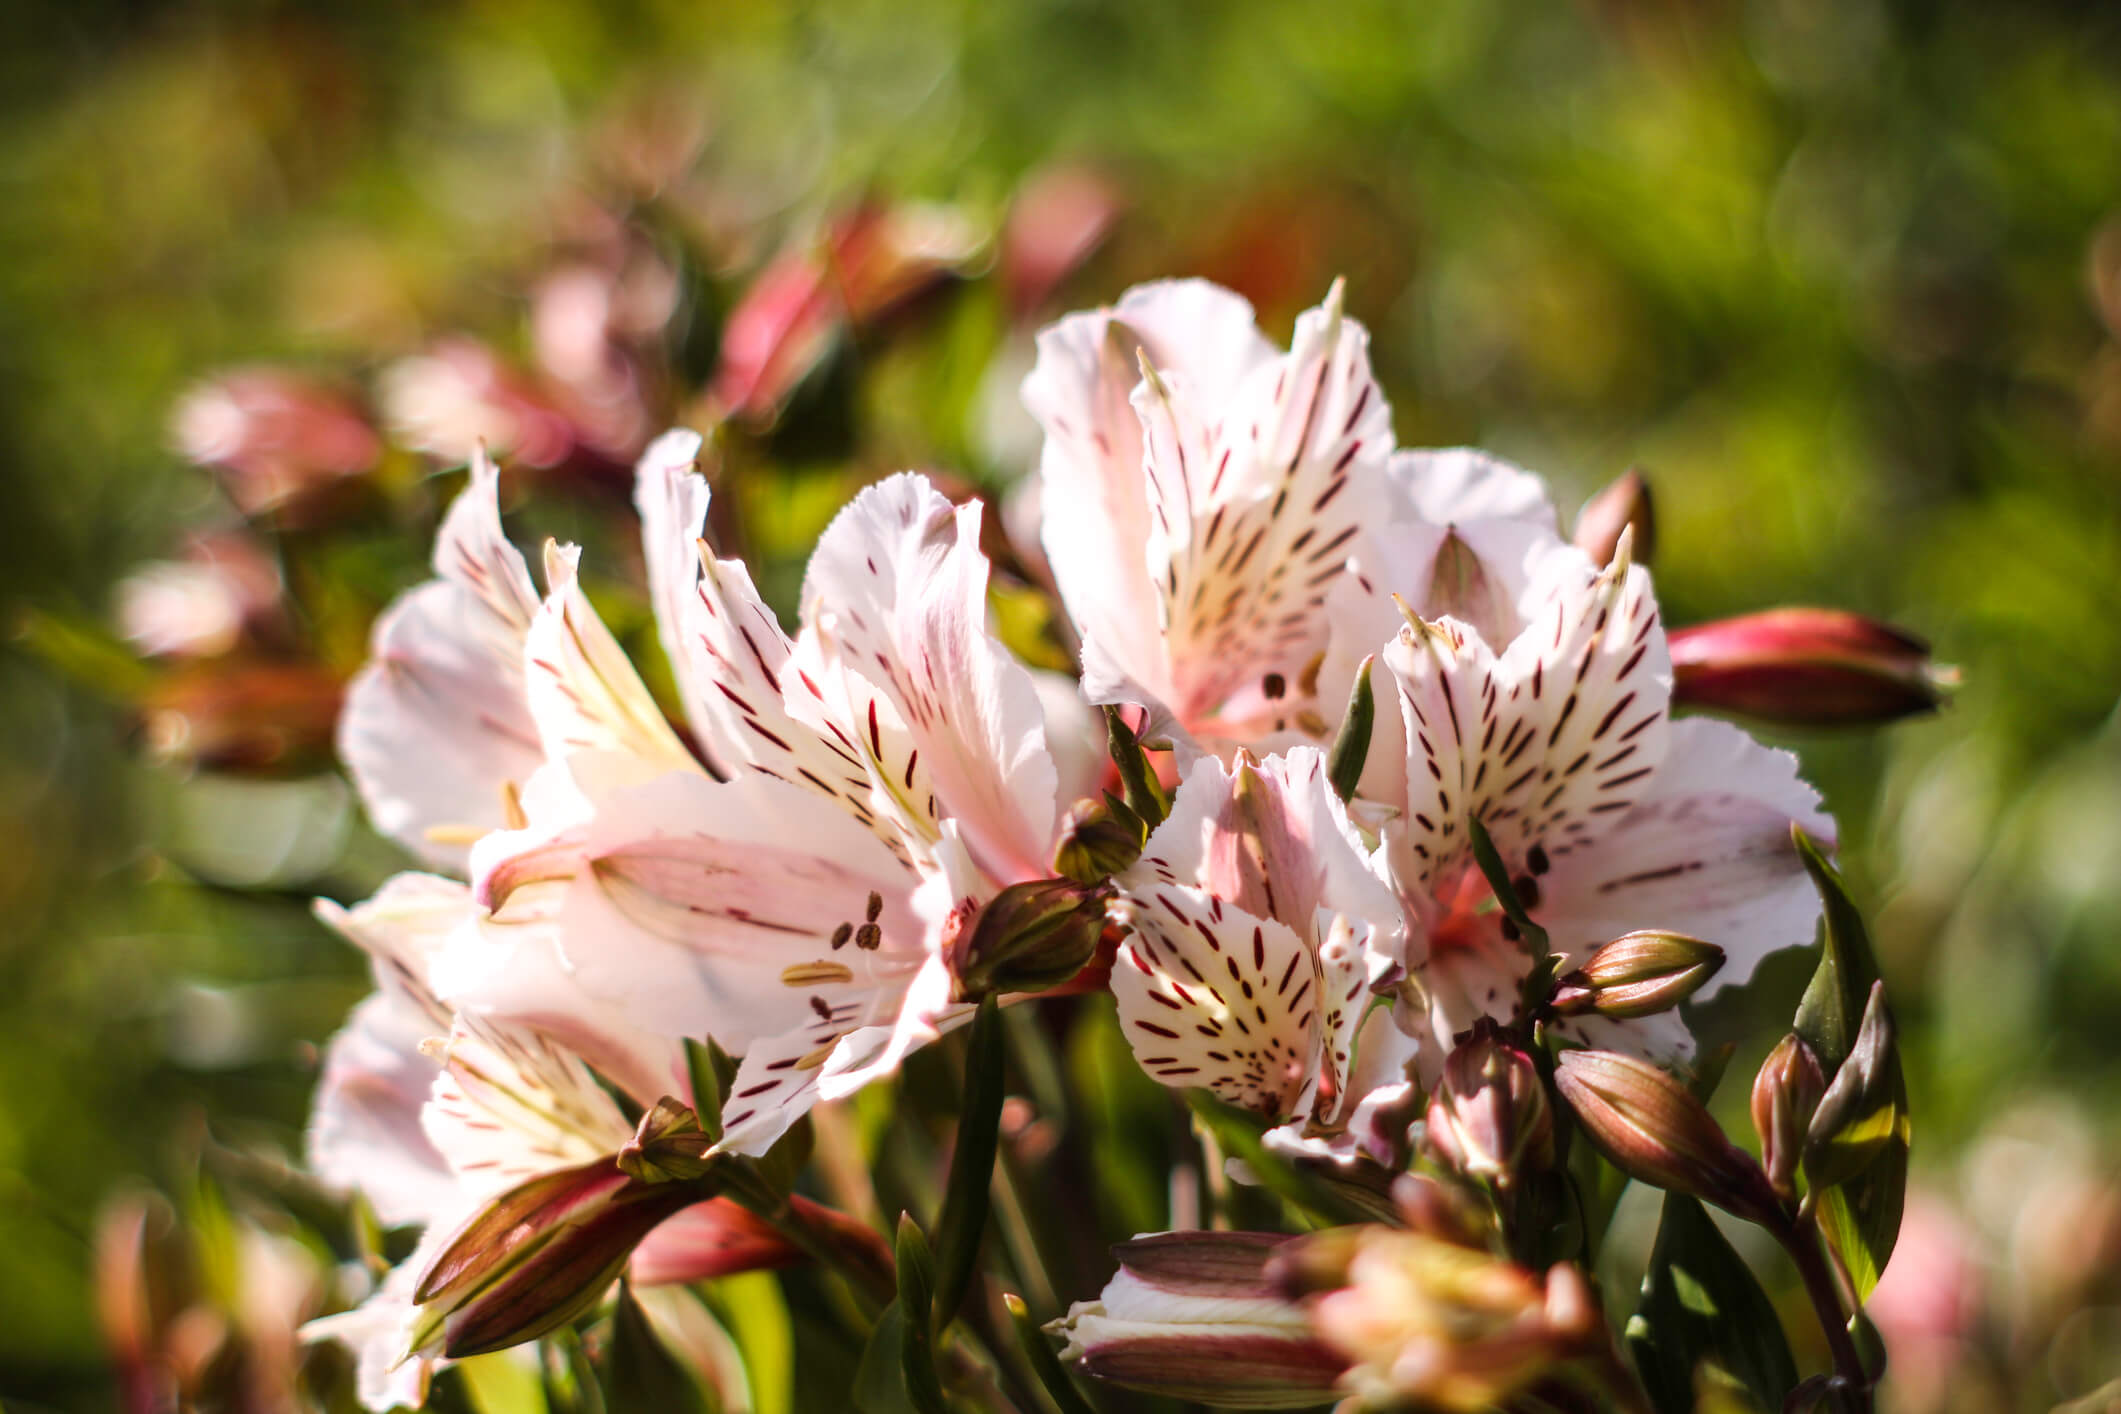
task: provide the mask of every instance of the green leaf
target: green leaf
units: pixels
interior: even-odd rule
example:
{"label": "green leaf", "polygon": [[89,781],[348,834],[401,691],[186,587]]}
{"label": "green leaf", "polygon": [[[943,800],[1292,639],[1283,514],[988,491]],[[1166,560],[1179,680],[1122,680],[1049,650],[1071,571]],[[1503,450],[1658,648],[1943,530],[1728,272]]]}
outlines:
{"label": "green leaf", "polygon": [[722,1278],[700,1288],[708,1297],[710,1308],[728,1329],[743,1358],[746,1378],[751,1390],[753,1414],[790,1414],[794,1406],[794,1339],[792,1322],[780,1283],[771,1272],[760,1271]]}
{"label": "green leaf", "polygon": [[949,1414],[936,1368],[934,1325],[929,1316],[934,1304],[934,1264],[927,1238],[910,1214],[901,1214],[897,1233],[896,1254],[899,1283],[896,1307],[899,1313],[900,1366],[906,1392],[916,1414]]}
{"label": "green leaf", "polygon": [[723,1132],[722,1105],[737,1064],[711,1038],[704,1042],[686,1038],[685,1047],[693,1098],[693,1106],[703,1130],[712,1142],[718,1142]]}
{"label": "green leaf", "polygon": [[[1792,1028],[1812,1047],[1830,1081],[1853,1049],[1870,992],[1880,975],[1863,920],[1839,875],[1815,843],[1800,830],[1792,830],[1795,844],[1822,900],[1824,914],[1820,962],[1798,1008]],[[1900,1123],[1882,1151],[1848,1182],[1818,1193],[1816,1205],[1820,1225],[1854,1285],[1859,1302],[1868,1299],[1891,1256],[1901,1220],[1908,1167],[1907,1093],[1896,1046],[1887,1060],[1888,1084]]]}
{"label": "green leaf", "polygon": [[651,1410],[682,1414],[718,1414],[720,1400],[703,1387],[666,1349],[627,1285],[622,1283],[612,1322],[609,1347],[602,1362],[601,1383],[606,1409],[614,1411]]}
{"label": "green leaf", "polygon": [[1375,1213],[1306,1173],[1266,1147],[1253,1120],[1247,1114],[1221,1102],[1205,1089],[1184,1090],[1183,1097],[1198,1121],[1213,1135],[1227,1157],[1239,1160],[1250,1169],[1259,1186],[1279,1196],[1293,1206],[1327,1222],[1337,1224],[1375,1221]]}
{"label": "green leaf", "polygon": [[1123,785],[1125,802],[1151,831],[1162,822],[1168,811],[1168,802],[1147,763],[1140,740],[1116,707],[1108,706],[1104,709],[1107,722],[1109,752]]}
{"label": "green leaf", "polygon": [[851,1397],[854,1407],[864,1414],[919,1414],[907,1388],[903,1370],[903,1351],[905,1343],[905,1324],[900,1304],[895,1300],[879,1314],[863,1352]]}
{"label": "green leaf", "polygon": [[1763,1409],[1779,1409],[1799,1377],[1775,1308],[1743,1260],[1722,1235],[1700,1202],[1683,1194],[1667,1193],[1638,1308],[1626,1327],[1625,1340],[1653,1407],[1661,1414],[1694,1414],[1698,1369],[1705,1361],[1735,1379]]}
{"label": "green leaf", "polygon": [[1060,1414],[1096,1414],[1089,1403],[1075,1387],[1043,1332],[1031,1317],[1027,1305],[1020,1296],[1012,1293],[1004,1297],[1021,1349],[1048,1397]]}
{"label": "green leaf", "polygon": [[1327,763],[1329,781],[1343,802],[1353,799],[1366,763],[1375,721],[1375,698],[1372,683],[1373,656],[1365,657],[1357,671],[1342,726],[1331,748]]}
{"label": "green leaf", "polygon": [[947,1328],[962,1303],[975,1272],[989,1209],[991,1185],[996,1159],[1005,1074],[1004,1036],[999,1004],[990,996],[981,1002],[971,1026],[966,1058],[965,1087],[945,1197],[936,1228],[935,1328]]}

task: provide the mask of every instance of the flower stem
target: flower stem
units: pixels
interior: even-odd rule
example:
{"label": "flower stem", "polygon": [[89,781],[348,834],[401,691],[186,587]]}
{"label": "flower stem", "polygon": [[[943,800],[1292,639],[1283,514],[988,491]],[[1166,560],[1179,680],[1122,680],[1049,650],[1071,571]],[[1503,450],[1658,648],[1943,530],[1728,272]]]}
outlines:
{"label": "flower stem", "polygon": [[1845,1386],[1845,1406],[1859,1414],[1868,1414],[1873,1407],[1870,1376],[1848,1330],[1841,1293],[1831,1268],[1815,1217],[1808,1211],[1802,1211],[1793,1219],[1769,1228],[1788,1253],[1799,1272],[1819,1320],[1838,1375]]}

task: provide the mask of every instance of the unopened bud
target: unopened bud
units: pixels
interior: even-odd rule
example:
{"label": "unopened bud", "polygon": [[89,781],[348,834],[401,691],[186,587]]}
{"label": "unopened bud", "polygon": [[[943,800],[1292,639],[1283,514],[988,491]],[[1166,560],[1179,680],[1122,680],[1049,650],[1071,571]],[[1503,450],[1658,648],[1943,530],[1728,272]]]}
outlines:
{"label": "unopened bud", "polygon": [[469,1220],[423,1273],[413,1295],[421,1307],[412,1327],[408,1355],[460,1359],[534,1340],[573,1319],[610,1288],[636,1247],[658,1224],[711,1192],[700,1183],[646,1182],[624,1171],[615,1156],[535,1177],[496,1197]]}
{"label": "unopened bud", "polygon": [[988,994],[1043,991],[1072,979],[1096,952],[1105,924],[1108,886],[1083,884],[1067,879],[1045,879],[1011,885],[986,904],[971,923],[958,929],[945,946],[958,1000],[975,1000]]}
{"label": "unopened bud", "polygon": [[1774,1192],[1786,1199],[1794,1195],[1794,1177],[1803,1151],[1805,1134],[1827,1084],[1814,1051],[1798,1036],[1790,1033],[1774,1048],[1758,1072],[1751,1094],[1751,1116],[1761,1141],[1762,1164]]}
{"label": "unopened bud", "polygon": [[1551,1003],[1557,1015],[1595,1014],[1614,1019],[1633,1019],[1667,1011],[1686,1000],[1719,971],[1726,960],[1722,948],[1695,938],[1668,932],[1645,931],[1628,934],[1598,948],[1582,967],[1561,977]]}
{"label": "unopened bud", "polygon": [[1465,1176],[1503,1188],[1513,1187],[1521,1168],[1547,1168],[1553,1157],[1552,1119],[1541,1077],[1530,1056],[1503,1038],[1491,1022],[1450,1053],[1427,1115],[1427,1139],[1445,1163]]}
{"label": "unopened bud", "polygon": [[1894,1024],[1885,1003],[1883,984],[1874,982],[1854,1046],[1831,1080],[1813,1115],[1804,1141],[1804,1170],[1814,1189],[1824,1189],[1854,1177],[1870,1164],[1890,1141],[1904,1134],[1907,1122],[1902,1097]]}
{"label": "unopened bud", "polygon": [[1750,1157],[1732,1145],[1704,1104],[1681,1082],[1654,1064],[1612,1052],[1572,1049],[1556,1059],[1555,1085],[1595,1144],[1620,1171],[1646,1184],[1711,1201],[1742,1217],[1755,1218],[1772,1212],[1777,1204],[1762,1172]]}
{"label": "unopened bud", "polygon": [[1285,1296],[1268,1269],[1270,1260],[1293,1241],[1280,1235],[1236,1232],[1173,1232],[1136,1239],[1113,1248],[1121,1268],[1095,1302],[1077,1303],[1052,1329],[1066,1338],[1062,1356],[1088,1374],[1130,1388],[1222,1407],[1286,1408],[1326,1402],[1347,1362],[1319,1342],[1303,1309]]}
{"label": "unopened bud", "polygon": [[1128,868],[1139,858],[1146,837],[1141,820],[1124,803],[1108,793],[1103,801],[1080,801],[1072,808],[1062,825],[1052,864],[1057,874],[1081,884],[1095,885]]}
{"label": "unopened bud", "polygon": [[1833,609],[1797,607],[1773,610],[1677,629],[1668,638],[1674,674],[1673,703],[1775,723],[1802,726],[1878,723],[1934,710],[1957,680],[1955,671],[1934,664],[1925,641],[1880,621]]}
{"label": "unopened bud", "polygon": [[1595,563],[1602,566],[1611,563],[1623,532],[1632,529],[1632,561],[1645,567],[1652,561],[1655,545],[1654,505],[1649,483],[1640,470],[1633,467],[1588,500],[1578,515],[1573,537],[1574,544],[1586,552]]}
{"label": "unopened bud", "polygon": [[713,1143],[693,1109],[666,1095],[642,1117],[634,1137],[615,1156],[620,1170],[645,1182],[670,1182],[700,1178],[712,1165],[706,1156]]}

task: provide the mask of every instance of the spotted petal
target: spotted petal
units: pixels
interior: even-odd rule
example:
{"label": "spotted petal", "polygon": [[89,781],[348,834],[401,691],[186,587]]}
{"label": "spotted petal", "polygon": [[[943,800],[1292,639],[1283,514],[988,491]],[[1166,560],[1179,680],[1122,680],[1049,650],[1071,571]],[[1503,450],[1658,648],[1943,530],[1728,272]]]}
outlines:
{"label": "spotted petal", "polygon": [[[978,547],[980,510],[976,503],[956,509],[922,478],[906,473],[864,490],[825,532],[810,566],[804,590],[805,632],[838,700],[820,705],[854,735],[879,796],[898,805],[927,832],[941,817],[952,819],[974,858],[997,882],[1043,874],[1055,829],[1057,774],[1045,744],[1044,712],[1029,673],[986,631],[987,562]],[[883,740],[895,715],[903,750]],[[791,709],[805,711],[803,693],[792,693]]]}
{"label": "spotted petal", "polygon": [[1539,921],[1550,928],[1555,946],[1575,957],[1627,930],[1652,926],[1710,939],[1725,950],[1726,964],[1705,991],[1744,983],[1767,953],[1812,941],[1819,901],[1790,837],[1792,824],[1831,844],[1835,831],[1814,790],[1800,779],[1794,755],[1762,746],[1732,724],[1692,718],[1670,726],[1670,750],[1642,796],[1588,847],[1557,859],[1543,882]]}
{"label": "spotted petal", "polygon": [[1143,1069],[1166,1085],[1207,1088],[1223,1100],[1275,1119],[1303,1113],[1315,1091],[1323,989],[1316,958],[1303,940],[1283,923],[1244,912],[1199,888],[1170,884],[1121,898],[1114,915],[1134,932],[1122,945],[1110,979],[1125,1035]]}
{"label": "spotted petal", "polygon": [[376,828],[437,867],[462,870],[470,839],[505,822],[504,789],[528,776],[540,759],[538,737],[525,700],[522,644],[539,602],[521,558],[502,533],[498,508],[498,471],[481,450],[473,459],[470,484],[451,507],[438,536],[433,557],[437,578],[400,598],[376,623],[371,660],[353,679],[340,720],[338,746]]}
{"label": "spotted petal", "polygon": [[1110,679],[1155,684],[1163,677],[1164,649],[1149,607],[1157,601],[1147,565],[1150,523],[1141,427],[1128,397],[1141,377],[1141,360],[1180,379],[1210,405],[1222,405],[1249,372],[1272,361],[1276,353],[1255,328],[1253,310],[1241,297],[1201,280],[1157,283],[1130,289],[1114,308],[1070,316],[1039,334],[1037,364],[1023,386],[1023,399],[1046,433],[1041,458],[1042,540],[1068,612],[1086,643],[1086,654],[1106,664]]}
{"label": "spotted petal", "polygon": [[647,785],[614,792],[588,820],[497,835],[481,843],[474,860],[479,898],[505,922],[519,893],[560,889],[557,935],[573,975],[590,994],[618,1004],[641,1025],[671,1035],[715,1035],[732,1053],[803,1023],[817,986],[783,980],[791,967],[865,986],[912,973],[926,955],[928,926],[910,907],[916,878],[857,822],[815,794],[754,773],[720,783],[696,773],[673,773]]}
{"label": "spotted petal", "polygon": [[583,1060],[537,1029],[460,1016],[439,1052],[441,1069],[422,1117],[423,1128],[470,1197],[489,1197],[539,1174],[592,1161],[617,1149],[629,1139],[633,1128]]}
{"label": "spotted petal", "polygon": [[1252,372],[1226,409],[1198,411],[1199,390],[1163,377],[1146,379],[1134,396],[1144,421],[1153,526],[1150,567],[1159,587],[1171,669],[1171,707],[1188,726],[1238,737],[1282,729],[1309,710],[1308,667],[1326,643],[1322,610],[1329,587],[1342,575],[1364,527],[1382,520],[1382,477],[1392,443],[1389,410],[1370,373],[1367,332],[1341,313],[1338,286],[1324,305],[1300,318],[1290,354]]}

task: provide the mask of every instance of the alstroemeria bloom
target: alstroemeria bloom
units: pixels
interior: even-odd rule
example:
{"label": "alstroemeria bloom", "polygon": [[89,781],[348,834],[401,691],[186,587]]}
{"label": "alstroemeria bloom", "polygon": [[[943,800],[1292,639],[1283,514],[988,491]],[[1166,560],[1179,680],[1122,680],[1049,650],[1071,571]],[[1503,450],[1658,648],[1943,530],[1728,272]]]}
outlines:
{"label": "alstroemeria bloom", "polygon": [[1301,728],[1318,737],[1329,730],[1316,705],[1313,665],[1327,642],[1326,597],[1366,527],[1381,520],[1383,471],[1392,450],[1390,412],[1371,375],[1365,330],[1342,314],[1337,285],[1323,306],[1300,317],[1290,352],[1281,354],[1259,334],[1246,300],[1203,281],[1177,281],[1137,287],[1111,309],[1073,315],[1043,332],[1023,397],[1047,434],[1041,461],[1044,545],[1068,612],[1083,637],[1084,689],[1093,702],[1142,704],[1158,723],[1208,742],[1260,743],[1273,734]]}
{"label": "alstroemeria bloom", "polygon": [[[309,1133],[309,1169],[328,1185],[362,1194],[383,1224],[426,1226],[421,1246],[355,1310],[311,1323],[311,1337],[340,1339],[357,1351],[360,1398],[376,1410],[420,1402],[433,1361],[405,1359],[417,1277],[442,1243],[486,1200],[524,1180],[604,1158],[628,1142],[634,1131],[605,1084],[646,1107],[665,1094],[687,1094],[683,1057],[677,1045],[629,1026],[613,1009],[584,998],[554,963],[554,951],[533,935],[551,930],[553,919],[524,917],[505,924],[484,919],[463,883],[410,873],[393,879],[376,897],[349,910],[321,903],[323,918],[370,954],[378,991],[360,1006],[328,1048]],[[718,1199],[687,1207],[654,1232],[637,1252],[636,1274],[642,1280],[685,1281],[787,1261],[794,1254],[733,1203]],[[440,994],[445,985],[477,979],[450,960],[467,945],[467,933],[485,934],[477,948],[503,950],[511,960],[505,978],[484,980],[484,1011],[460,1010]]]}
{"label": "alstroemeria bloom", "polygon": [[1036,684],[985,629],[986,561],[977,548],[979,508],[954,507],[921,478],[905,474],[863,491],[826,531],[808,571],[799,636],[787,638],[738,563],[698,552],[708,489],[692,469],[698,438],[672,433],[642,461],[640,491],[653,590],[694,734],[725,779],[713,779],[685,753],[576,585],[566,556],[551,555],[551,592],[523,637],[529,708],[547,762],[521,793],[525,827],[488,836],[472,856],[478,897],[502,919],[518,906],[557,908],[560,946],[581,985],[664,1035],[713,1035],[745,1060],[730,1097],[725,1144],[758,1153],[818,1098],[850,1094],[957,1018],[943,944],[999,886],[1046,874],[1057,822],[1057,779]]}
{"label": "alstroemeria bloom", "polygon": [[1136,865],[1119,877],[1113,917],[1133,930],[1111,972],[1123,1030],[1143,1068],[1166,1085],[1207,1088],[1222,1099],[1288,1125],[1277,1139],[1294,1147],[1317,1135],[1327,1152],[1391,1158],[1392,1137],[1371,1133],[1370,1116],[1406,1091],[1412,1046],[1383,1008],[1368,1018],[1371,983],[1400,955],[1405,929],[1393,893],[1371,870],[1366,851],[1329,783],[1318,750],[1302,748],[1258,763],[1241,751],[1232,769],[1207,756],[1195,764]]}
{"label": "alstroemeria bloom", "polygon": [[[1408,962],[1443,1048],[1480,1016],[1513,1016],[1528,956],[1505,922],[1471,853],[1466,821],[1478,818],[1487,829],[1525,906],[1572,966],[1598,945],[1631,930],[1652,926],[1707,939],[1723,948],[1728,963],[1703,991],[1747,979],[1765,954],[1810,938],[1818,906],[1790,837],[1792,823],[1825,840],[1833,831],[1791,755],[1762,747],[1735,726],[1706,720],[1670,721],[1670,662],[1648,574],[1628,563],[1626,546],[1603,571],[1574,549],[1542,553],[1510,622],[1521,626],[1497,647],[1475,621],[1411,618],[1381,656],[1396,687],[1405,786],[1399,815],[1386,826],[1383,857],[1418,927],[1409,935]],[[1611,1049],[1663,1057],[1683,1055],[1692,1043],[1676,1012],[1625,1022],[1583,1016],[1563,1029]]]}

